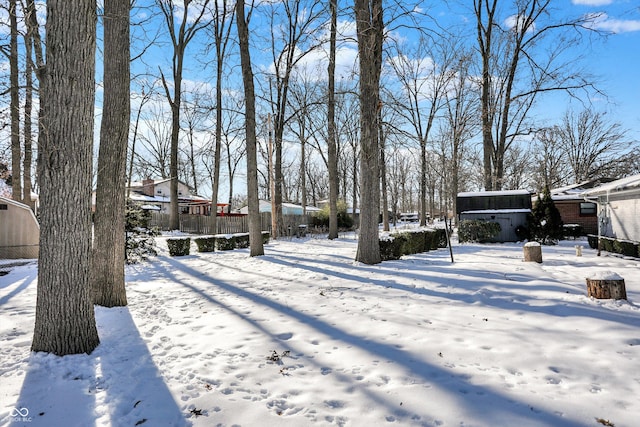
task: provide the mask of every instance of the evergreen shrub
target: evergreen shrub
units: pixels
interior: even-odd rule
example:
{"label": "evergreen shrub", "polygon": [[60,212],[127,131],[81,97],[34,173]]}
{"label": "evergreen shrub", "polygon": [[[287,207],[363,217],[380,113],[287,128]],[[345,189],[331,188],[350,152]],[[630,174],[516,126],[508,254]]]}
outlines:
{"label": "evergreen shrub", "polygon": [[235,236],[230,235],[226,235],[224,236],[216,236],[216,249],[221,251],[232,250],[236,248],[236,240]]}
{"label": "evergreen shrub", "polygon": [[167,239],[167,245],[171,256],[184,256],[190,254],[190,249],[191,239],[188,237],[181,238],[171,238]]}
{"label": "evergreen shrub", "polygon": [[242,234],[237,234],[234,236],[236,245],[235,247],[241,249],[250,247],[250,237],[249,233],[244,233]]}
{"label": "evergreen shrub", "polygon": [[459,241],[462,242],[481,242],[480,243],[489,241],[499,235],[501,231],[501,227],[499,223],[479,220],[464,220],[460,222],[458,230]]}
{"label": "evergreen shrub", "polygon": [[[352,216],[347,213],[347,203],[341,200],[338,200],[337,205],[337,212],[338,228],[343,229],[352,229],[354,224]],[[330,206],[327,203],[322,210],[314,214],[310,219],[311,225],[318,227],[329,227]]]}
{"label": "evergreen shrub", "polygon": [[538,199],[532,210],[529,225],[531,239],[545,245],[554,245],[564,237],[564,231],[563,224],[560,213],[552,199],[549,189],[545,187],[542,196],[538,195]]}
{"label": "evergreen shrub", "polygon": [[379,240],[380,250],[381,257],[382,261],[392,260],[396,260],[400,259],[403,254],[403,250],[406,242],[406,236],[402,234],[398,235],[389,236],[389,238]]}
{"label": "evergreen shrub", "polygon": [[601,249],[608,252],[615,252],[614,249],[614,239],[609,238],[605,237],[600,237],[600,241]]}
{"label": "evergreen shrub", "polygon": [[438,229],[431,230],[434,234],[433,243],[431,247],[431,249],[445,248],[448,247],[447,234],[445,229],[438,228]]}
{"label": "evergreen shrub", "polygon": [[146,260],[151,256],[156,256],[155,241],[154,237],[158,236],[160,233],[157,228],[149,228],[150,213],[134,203],[128,200],[126,205],[125,218],[125,263],[132,264]]}
{"label": "evergreen shrub", "polygon": [[198,237],[194,239],[197,246],[199,252],[214,252],[216,244],[216,236],[201,236],[203,237]]}
{"label": "evergreen shrub", "polygon": [[638,245],[634,242],[623,240],[616,240],[613,242],[614,252],[622,255],[632,257],[636,257],[638,253]]}

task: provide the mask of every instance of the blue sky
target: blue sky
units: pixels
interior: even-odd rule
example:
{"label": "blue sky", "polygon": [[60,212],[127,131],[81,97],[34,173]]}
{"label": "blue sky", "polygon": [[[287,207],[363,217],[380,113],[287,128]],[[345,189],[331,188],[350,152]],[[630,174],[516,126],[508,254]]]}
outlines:
{"label": "blue sky", "polygon": [[604,41],[594,44],[587,53],[589,67],[594,74],[601,76],[601,86],[615,104],[609,107],[611,114],[627,128],[636,140],[640,140],[640,6],[636,0],[573,0],[570,6],[580,13],[603,12],[607,14],[598,22],[599,29],[612,32]]}
{"label": "blue sky", "polygon": [[[630,141],[640,141],[640,19],[640,6],[637,0],[551,0],[558,16],[577,16],[600,13],[600,17],[596,22],[597,29],[608,32],[607,37],[595,37],[574,48],[574,53],[584,55],[583,67],[598,78],[598,86],[608,97],[592,97],[591,101],[597,110],[607,112],[612,120],[619,122],[627,129]],[[464,32],[469,34],[469,43],[474,43],[473,17],[470,0],[450,0],[447,8],[442,1],[426,0],[423,5],[433,18],[444,23],[460,23]],[[184,78],[186,87],[212,81],[214,71],[212,67],[206,68],[199,61],[203,56],[199,38],[188,49]],[[559,121],[570,101],[567,97],[555,95],[543,97],[534,114],[540,121],[553,124]],[[256,48],[253,52],[254,71],[270,69],[268,43],[262,45],[262,51],[255,45],[266,42],[259,37],[268,37],[268,32],[262,27],[257,13],[250,25],[252,42]],[[150,71],[157,74],[158,66],[170,71],[171,48],[167,43],[151,50],[145,59]],[[342,43],[338,60],[345,72],[356,62],[357,47],[352,43]],[[344,1],[345,10],[340,19],[343,32],[353,34],[352,1]],[[156,30],[165,31],[164,23],[157,21],[143,30],[150,38]],[[307,63],[324,61],[324,53],[318,52],[308,57]],[[144,64],[133,62],[134,73],[144,71]],[[132,96],[134,112],[137,106],[137,96]],[[138,4],[142,3],[153,4],[153,0],[138,0]],[[230,90],[241,90],[237,81]],[[390,9],[385,12],[387,21],[392,16]],[[5,58],[0,58],[0,67],[6,66]],[[141,35],[139,27],[133,31],[137,37]],[[268,9],[268,3],[262,3],[261,9]],[[98,64],[98,75],[101,75],[101,64]],[[138,91],[138,87],[134,84],[131,90]],[[265,77],[256,75],[258,81]],[[39,22],[44,23],[43,13]],[[98,100],[102,96],[98,88]],[[96,113],[100,115],[100,104]],[[7,27],[0,27],[1,33]],[[134,46],[131,52],[137,52]],[[583,107],[576,104],[576,109]]]}

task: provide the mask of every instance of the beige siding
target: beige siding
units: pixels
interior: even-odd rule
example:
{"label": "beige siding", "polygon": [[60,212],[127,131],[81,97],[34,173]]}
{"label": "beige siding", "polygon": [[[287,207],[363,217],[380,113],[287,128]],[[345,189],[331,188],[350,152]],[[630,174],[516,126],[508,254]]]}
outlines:
{"label": "beige siding", "polygon": [[610,199],[609,213],[611,220],[610,228],[613,233],[613,237],[625,240],[640,241],[640,199],[638,196],[632,197],[617,198],[612,196]]}
{"label": "beige siding", "polygon": [[4,198],[0,198],[0,259],[38,258],[39,240],[39,227],[36,219],[30,208],[26,205]]}

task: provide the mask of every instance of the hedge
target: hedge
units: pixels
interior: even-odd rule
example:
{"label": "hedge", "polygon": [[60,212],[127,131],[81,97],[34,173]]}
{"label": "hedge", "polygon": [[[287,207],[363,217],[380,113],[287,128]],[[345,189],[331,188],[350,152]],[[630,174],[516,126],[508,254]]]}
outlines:
{"label": "hedge", "polygon": [[460,242],[477,242],[482,243],[490,240],[497,236],[501,231],[501,227],[499,223],[479,220],[462,220],[459,225],[458,234]]}
{"label": "hedge", "polygon": [[630,257],[640,258],[640,243],[626,240],[619,240],[612,238],[602,236],[588,235],[587,237],[589,245],[592,249],[598,249],[598,241],[601,249],[607,252],[615,253]]}
{"label": "hedge", "polygon": [[170,256],[184,256],[190,254],[190,248],[191,240],[188,236],[183,238],[173,238],[167,239],[167,244],[169,251]]}
{"label": "hedge", "polygon": [[216,244],[216,240],[217,240],[215,236],[205,236],[201,237],[194,238],[194,242],[196,243],[199,252],[214,252]]}
{"label": "hedge", "polygon": [[236,244],[236,248],[242,249],[251,247],[250,246],[250,238],[248,233],[245,233],[241,234],[236,234],[235,237]]}
{"label": "hedge", "polygon": [[216,239],[216,249],[221,251],[232,250],[236,248],[236,237],[233,235],[219,235]]}
{"label": "hedge", "polygon": [[420,229],[416,231],[408,231],[397,233],[393,233],[379,240],[381,258],[383,261],[400,259],[402,255],[407,255],[424,252],[441,248],[447,247],[446,233],[444,229]]}

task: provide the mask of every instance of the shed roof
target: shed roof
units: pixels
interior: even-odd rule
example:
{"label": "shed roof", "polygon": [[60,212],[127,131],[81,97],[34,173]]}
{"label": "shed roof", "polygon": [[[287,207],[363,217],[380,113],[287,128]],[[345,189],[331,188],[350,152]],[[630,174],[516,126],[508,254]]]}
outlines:
{"label": "shed roof", "polygon": [[458,197],[484,197],[504,195],[527,195],[532,194],[526,190],[503,190],[501,191],[493,191],[471,192],[464,192],[458,193]]}

